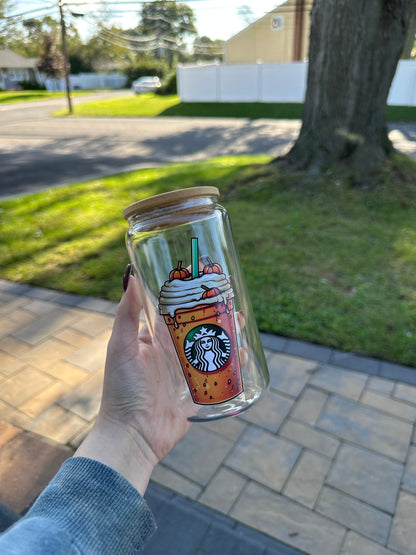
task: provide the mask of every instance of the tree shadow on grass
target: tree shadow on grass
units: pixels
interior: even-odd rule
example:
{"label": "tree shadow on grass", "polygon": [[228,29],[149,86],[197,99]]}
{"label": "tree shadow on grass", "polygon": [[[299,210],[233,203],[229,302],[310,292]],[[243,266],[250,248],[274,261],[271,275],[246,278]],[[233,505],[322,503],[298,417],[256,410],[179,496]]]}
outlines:
{"label": "tree shadow on grass", "polygon": [[[128,177],[120,175],[120,183],[111,178],[112,185],[103,180],[96,180],[92,189],[87,184],[73,189],[69,188],[39,195],[31,199],[31,204],[28,209],[29,217],[24,225],[13,225],[13,221],[25,221],[25,202],[4,202],[10,224],[3,226],[2,234],[4,243],[8,248],[0,259],[4,277],[16,276],[27,283],[84,295],[92,295],[111,300],[119,299],[120,275],[128,259],[124,238],[128,225],[122,218],[122,209],[138,199],[175,189],[203,185],[220,185],[219,180],[223,183],[236,179],[244,166],[222,165],[214,162],[198,163],[191,165],[174,165],[164,170],[162,175],[146,181],[144,185],[140,185],[140,172],[134,172]],[[103,195],[99,208],[88,206],[91,193],[98,196]],[[137,185],[137,197],[132,196],[132,188]],[[29,215],[32,210],[37,215],[33,218]],[[36,236],[41,227],[42,235]],[[67,212],[72,212],[68,220]]]}
{"label": "tree shadow on grass", "polygon": [[261,118],[284,119],[301,119],[302,115],[303,105],[298,103],[277,103],[241,102],[237,103],[213,102],[182,102],[166,109],[159,114],[158,117],[169,116],[201,117],[236,118],[243,118],[256,119]]}

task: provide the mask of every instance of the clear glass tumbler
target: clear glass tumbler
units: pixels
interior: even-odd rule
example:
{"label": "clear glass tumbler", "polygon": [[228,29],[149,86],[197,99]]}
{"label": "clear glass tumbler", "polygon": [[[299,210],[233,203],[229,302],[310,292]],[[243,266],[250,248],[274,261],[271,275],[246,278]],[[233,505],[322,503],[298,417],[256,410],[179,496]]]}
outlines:
{"label": "clear glass tumbler", "polygon": [[159,342],[159,346],[169,361],[170,385],[177,393],[178,405],[192,421],[206,421],[234,415],[248,408],[258,400],[269,384],[269,375],[259,335],[232,234],[229,217],[226,210],[218,204],[219,190],[214,187],[195,187],[161,194],[136,202],[124,209],[123,215],[129,224],[126,241],[135,274],[141,282],[144,295],[142,299],[147,326],[154,341]]}

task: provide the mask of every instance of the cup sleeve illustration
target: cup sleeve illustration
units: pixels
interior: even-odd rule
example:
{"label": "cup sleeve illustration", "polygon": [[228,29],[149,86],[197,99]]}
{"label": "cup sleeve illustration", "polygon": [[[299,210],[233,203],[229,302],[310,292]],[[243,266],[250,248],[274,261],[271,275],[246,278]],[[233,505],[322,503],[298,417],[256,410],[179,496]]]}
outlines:
{"label": "cup sleeve illustration", "polygon": [[191,271],[182,266],[183,262],[179,260],[176,268],[172,269],[167,280],[161,288],[159,299],[159,310],[167,325],[193,400],[196,404],[218,404],[228,401],[241,393],[243,389],[234,315],[234,293],[230,283],[219,264],[207,257],[203,270],[199,270],[198,239],[194,237],[191,241]]}

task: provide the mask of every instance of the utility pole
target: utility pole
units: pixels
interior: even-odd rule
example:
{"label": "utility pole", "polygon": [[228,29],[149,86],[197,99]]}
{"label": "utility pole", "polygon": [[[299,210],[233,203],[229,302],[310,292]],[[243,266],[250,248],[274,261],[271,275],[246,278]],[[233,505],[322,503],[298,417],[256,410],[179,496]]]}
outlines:
{"label": "utility pole", "polygon": [[69,113],[72,114],[73,112],[71,96],[70,90],[69,77],[70,67],[67,49],[66,40],[66,29],[63,11],[63,0],[60,0],[58,3],[60,14],[61,31],[62,39],[62,51],[64,59],[64,74],[65,78],[68,107]]}

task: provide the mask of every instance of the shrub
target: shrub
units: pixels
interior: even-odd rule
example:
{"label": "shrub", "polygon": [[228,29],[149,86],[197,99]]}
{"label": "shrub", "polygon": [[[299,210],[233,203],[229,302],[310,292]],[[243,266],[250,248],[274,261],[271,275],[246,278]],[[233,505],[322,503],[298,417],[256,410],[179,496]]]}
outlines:
{"label": "shrub", "polygon": [[173,72],[167,79],[160,88],[155,91],[157,95],[170,95],[177,94],[177,81],[176,72]]}
{"label": "shrub", "polygon": [[46,90],[46,86],[44,84],[40,84],[35,80],[24,80],[22,83],[23,90]]}

